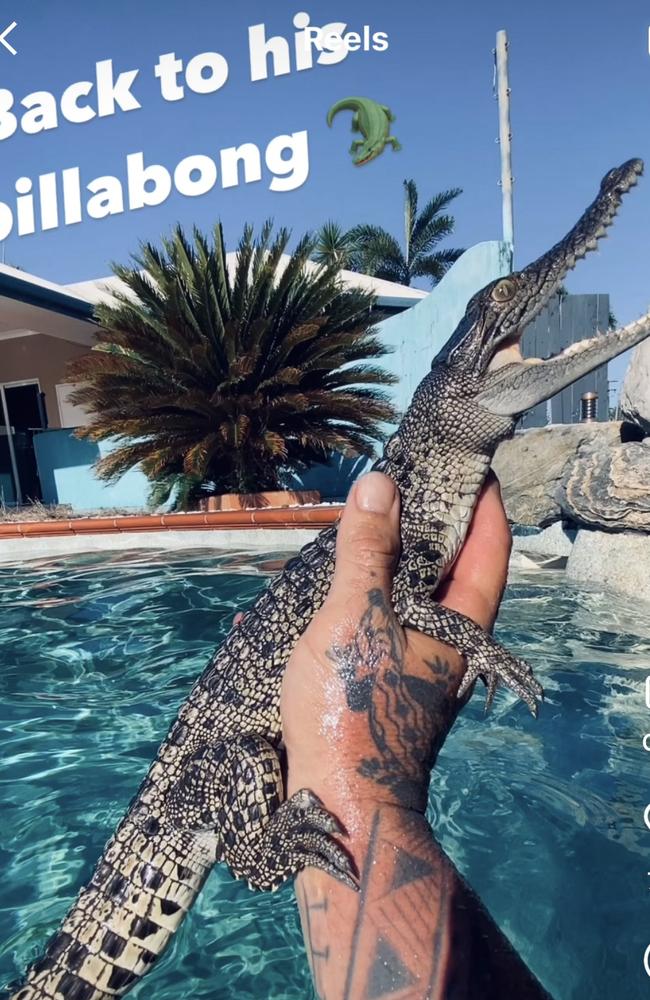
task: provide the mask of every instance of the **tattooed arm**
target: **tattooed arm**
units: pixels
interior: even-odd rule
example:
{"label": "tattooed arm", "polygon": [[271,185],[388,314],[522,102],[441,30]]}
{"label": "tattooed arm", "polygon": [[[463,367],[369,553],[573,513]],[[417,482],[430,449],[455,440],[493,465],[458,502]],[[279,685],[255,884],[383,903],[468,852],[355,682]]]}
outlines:
{"label": "tattooed arm", "polygon": [[[453,650],[418,633],[400,628],[390,606],[391,581],[399,545],[399,499],[390,479],[372,472],[354,487],[339,527],[335,576],[328,599],[296,647],[286,672],[282,698],[283,727],[288,757],[288,793],[309,786],[343,823],[359,874],[359,890],[356,894],[312,867],[298,877],[296,888],[316,995],[323,1000],[494,1000],[512,996],[520,1000],[541,1000],[548,997],[437,844],[424,817],[430,770],[459,709],[456,695],[465,667]],[[491,482],[481,496],[465,546],[439,596],[442,603],[460,610],[487,628],[492,626],[506,577],[510,538],[496,482]]]}

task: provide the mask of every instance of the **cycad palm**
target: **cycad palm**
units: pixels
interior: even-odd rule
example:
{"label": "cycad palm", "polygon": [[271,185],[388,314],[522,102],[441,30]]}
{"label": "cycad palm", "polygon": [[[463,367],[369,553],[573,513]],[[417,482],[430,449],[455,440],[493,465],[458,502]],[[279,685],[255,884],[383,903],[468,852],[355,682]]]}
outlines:
{"label": "cycad palm", "polygon": [[443,191],[431,198],[419,214],[417,186],[413,180],[404,180],[404,250],[390,233],[381,227],[367,224],[354,227],[349,234],[357,249],[360,270],[368,274],[409,286],[415,277],[428,277],[434,286],[462,253],[462,249],[433,249],[453,232],[455,222],[453,217],[443,211],[462,191],[459,187]]}
{"label": "cycad palm", "polygon": [[222,228],[217,224],[211,244],[197,229],[192,243],[179,227],[161,249],[145,243],[131,267],[114,265],[114,272],[128,288],[97,308],[98,342],[93,351],[72,364],[68,376],[81,384],[73,399],[94,415],[79,435],[95,441],[114,439],[118,446],[97,463],[98,476],[111,481],[138,464],[154,484],[156,500],[161,503],[174,487],[182,486],[185,503],[196,496],[203,482],[214,482],[217,492],[249,492],[278,487],[284,469],[303,468],[325,459],[330,451],[370,455],[383,435],[382,423],[396,420],[396,412],[379,386],[391,384],[393,377],[365,360],[387,353],[372,329],[372,296],[355,290],[341,290],[334,266],[320,268],[307,264],[314,243],[305,237],[288,260],[283,255],[290,235],[282,229],[274,239],[268,222],[257,240],[248,226],[240,242],[234,274],[228,274]]}

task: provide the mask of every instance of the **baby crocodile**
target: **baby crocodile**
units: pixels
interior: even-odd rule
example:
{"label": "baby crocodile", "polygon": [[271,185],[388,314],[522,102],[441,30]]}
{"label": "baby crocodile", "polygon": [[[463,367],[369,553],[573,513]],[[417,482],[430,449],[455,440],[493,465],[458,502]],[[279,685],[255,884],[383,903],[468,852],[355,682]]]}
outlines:
{"label": "baby crocodile", "polygon": [[[316,866],[354,887],[349,859],[334,838],[340,827],[306,788],[285,800],[280,766],[281,726],[279,703],[282,674],[294,644],[327,594],[333,566],[336,529],[332,526],[304,548],[271,583],[216,652],[182,707],[142,784],[91,877],[40,958],[30,967],[13,1000],[103,1000],[124,994],[152,967],[192,904],[213,864],[224,860],[234,875],[257,889],[273,889],[306,866]],[[650,335],[650,313],[630,326],[574,345],[548,360],[524,361],[518,349],[523,332],[580,257],[593,248],[613,220],[622,198],[642,171],[642,162],[634,159],[607,174],[593,203],[561,243],[523,270],[489,284],[470,300],[463,319],[419,386],[405,416],[375,467],[393,477],[402,498],[402,553],[394,583],[393,604],[400,621],[459,649],[468,664],[460,695],[480,676],[486,684],[489,704],[500,681],[522,698],[533,712],[542,693],[528,666],[467,618],[435,603],[435,588],[460,548],[497,443],[512,434],[517,416]]]}
{"label": "baby crocodile", "polygon": [[391,144],[394,150],[400,150],[401,146],[395,137],[390,135],[391,125],[395,117],[387,106],[382,105],[371,99],[360,97],[349,97],[338,102],[331,107],[327,115],[327,122],[330,127],[336,114],[343,110],[353,110],[352,131],[358,131],[364,138],[353,141],[350,149],[355,165],[363,165],[381,154],[387,144]]}

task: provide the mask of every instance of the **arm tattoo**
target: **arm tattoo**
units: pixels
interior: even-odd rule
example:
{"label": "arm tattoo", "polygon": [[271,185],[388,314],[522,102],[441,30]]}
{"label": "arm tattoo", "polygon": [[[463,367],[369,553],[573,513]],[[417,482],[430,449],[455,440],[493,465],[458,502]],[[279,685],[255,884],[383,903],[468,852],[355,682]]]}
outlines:
{"label": "arm tattoo", "polygon": [[[447,875],[431,856],[428,830],[423,834],[422,822],[418,817],[405,825],[402,821],[396,829],[391,815],[376,813],[363,872],[365,887],[362,891],[343,1000],[358,996],[368,1000],[381,1000],[393,997],[433,997],[441,968],[440,958],[443,953],[449,890]],[[431,920],[433,897],[437,891],[436,920]]]}
{"label": "arm tattoo", "polygon": [[317,900],[310,900],[303,886],[298,896],[298,903],[302,918],[309,962],[312,975],[314,990],[317,1000],[326,1000],[326,996],[321,983],[322,973],[321,968],[322,964],[330,961],[330,948],[329,943],[319,947],[315,941],[315,937],[319,932],[319,925],[326,922],[329,902],[326,895]]}
{"label": "arm tattoo", "polygon": [[359,773],[390,789],[399,805],[424,811],[430,771],[454,716],[455,700],[452,694],[449,663],[437,658],[426,664],[431,674],[426,679],[405,672],[405,649],[402,635],[381,590],[373,588],[368,595],[369,604],[350,643],[331,647],[328,652],[344,682],[348,707],[351,711],[366,713],[370,732],[377,751],[376,755],[364,759],[359,768]]}
{"label": "arm tattoo", "polygon": [[326,1000],[323,983],[334,973],[336,1000],[502,1000],[505,996],[525,1000],[553,1000],[504,937],[435,841],[425,818],[415,813],[384,806],[374,812],[367,850],[361,864],[361,881],[351,941],[343,950],[335,912],[328,912],[326,889],[315,892],[308,911],[307,895],[301,891],[301,909],[310,945],[310,960],[318,1000]]}
{"label": "arm tattoo", "polygon": [[379,806],[374,813],[365,856],[359,860],[361,878],[351,938],[340,936],[335,904],[330,906],[326,889],[300,887],[299,902],[317,1000],[325,1000],[325,984],[333,983],[337,1000],[500,1000],[505,995],[517,996],[518,1000],[551,1000],[485,912],[434,839],[424,816],[430,769],[459,708],[451,665],[441,658],[425,663],[425,676],[408,673],[404,637],[382,592],[375,588],[368,593],[368,605],[350,642],[332,646],[327,652],[344,684],[348,709],[366,716],[373,749],[362,761],[357,772],[391,792],[395,804]]}

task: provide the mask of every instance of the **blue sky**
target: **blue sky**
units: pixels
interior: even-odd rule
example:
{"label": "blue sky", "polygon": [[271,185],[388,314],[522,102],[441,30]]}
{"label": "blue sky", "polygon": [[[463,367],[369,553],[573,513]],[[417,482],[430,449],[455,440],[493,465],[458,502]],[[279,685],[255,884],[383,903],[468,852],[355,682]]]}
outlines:
{"label": "blue sky", "polygon": [[[609,167],[633,155],[650,159],[650,6],[634,0],[618,5],[550,0],[542,7],[521,1],[442,4],[370,2],[218,2],[96,3],[15,1],[2,4],[2,18],[19,23],[9,38],[19,53],[14,57],[0,48],[0,84],[19,98],[39,89],[58,94],[73,81],[93,78],[96,61],[113,58],[116,71],[140,69],[133,91],[142,109],[76,125],[62,120],[57,129],[36,135],[17,133],[1,142],[0,201],[13,202],[15,179],[78,166],[85,182],[105,173],[125,178],[125,155],[142,150],[146,161],[173,168],[184,156],[199,153],[215,156],[221,148],[249,141],[263,148],[275,135],[308,129],[310,173],[305,185],[286,194],[269,191],[269,174],[260,181],[190,199],[174,193],[161,206],[6,240],[6,261],[57,282],[77,281],[108,274],[111,260],[125,261],[141,239],[157,240],[176,222],[208,228],[221,217],[230,243],[234,245],[246,220],[258,225],[270,215],[297,235],[331,217],[346,226],[362,221],[378,222],[398,235],[402,224],[402,179],[414,177],[423,198],[445,187],[460,186],[465,191],[455,204],[457,228],[451,244],[464,246],[500,236],[501,220],[496,106],[492,90],[492,53],[496,29],[507,28],[510,37],[515,189],[516,262],[523,265],[565,233],[594,195],[600,178]],[[344,62],[254,83],[249,80],[247,26],[264,21],[268,33],[293,38],[292,17],[300,10],[308,12],[314,25],[341,20],[353,31],[366,24],[390,37],[387,52],[351,53]],[[649,301],[650,181],[648,177],[629,197],[610,239],[570,277],[569,290],[609,292],[616,316],[624,323],[647,308]],[[359,169],[351,166],[349,123],[342,114],[330,131],[324,113],[334,101],[355,92],[389,103],[397,116],[394,131],[404,146]],[[186,61],[206,50],[221,52],[229,62],[229,82],[213,95],[190,94],[174,104],[163,101],[152,69],[161,53],[174,52]],[[612,377],[621,377],[621,364],[612,364]]]}

